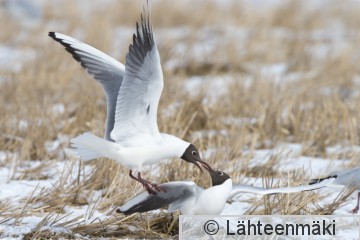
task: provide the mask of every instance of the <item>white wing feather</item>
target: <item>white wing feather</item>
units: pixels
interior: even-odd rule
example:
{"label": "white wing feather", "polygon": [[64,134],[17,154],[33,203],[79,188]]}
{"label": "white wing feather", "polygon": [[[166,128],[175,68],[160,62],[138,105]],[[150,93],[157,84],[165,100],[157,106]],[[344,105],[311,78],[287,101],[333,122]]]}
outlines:
{"label": "white wing feather", "polygon": [[114,130],[111,133],[111,138],[118,142],[126,142],[143,135],[151,136],[156,138],[160,136],[157,123],[157,110],[159,101],[163,87],[163,77],[159,54],[154,40],[151,26],[148,18],[144,20],[142,16],[140,28],[137,23],[137,32],[133,37],[133,43],[129,48],[129,52],[126,57],[125,75],[117,99]]}
{"label": "white wing feather", "polygon": [[105,139],[112,141],[110,134],[114,127],[115,115],[115,110],[118,93],[122,83],[125,72],[125,66],[113,58],[91,46],[73,38],[63,34],[50,31],[49,36],[64,46],[66,50],[71,54],[75,60],[81,63],[82,67],[84,67],[90,75],[96,79],[102,86],[105,92],[107,100],[107,121],[105,133]]}
{"label": "white wing feather", "polygon": [[234,200],[242,193],[254,193],[264,195],[280,193],[293,193],[312,190],[320,188],[327,186],[331,184],[335,181],[335,178],[330,178],[322,181],[321,182],[310,185],[305,185],[293,187],[275,188],[267,188],[257,187],[246,185],[241,185],[239,184],[234,186],[230,194],[228,199],[233,200]]}

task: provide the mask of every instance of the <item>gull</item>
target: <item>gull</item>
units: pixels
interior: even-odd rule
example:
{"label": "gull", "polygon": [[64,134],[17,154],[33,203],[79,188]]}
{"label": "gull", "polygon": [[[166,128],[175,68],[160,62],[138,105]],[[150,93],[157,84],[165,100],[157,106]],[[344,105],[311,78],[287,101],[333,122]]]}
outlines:
{"label": "gull", "polygon": [[[159,101],[164,84],[161,63],[150,20],[151,11],[147,8],[141,16],[140,24],[136,23],[136,32],[133,36],[133,41],[126,56],[125,66],[111,57],[89,45],[66,35],[55,32],[49,32],[49,36],[64,46],[66,50],[84,67],[91,76],[101,84],[105,92],[107,101],[107,119],[104,139],[87,132],[71,140],[75,153],[83,160],[89,160],[102,157],[110,158],[125,166],[130,168],[129,176],[142,184],[150,194],[156,194],[155,190],[162,191],[159,186],[142,178],[141,173],[143,166],[157,163],[162,160],[172,158],[180,158],[187,162],[193,163],[202,171],[198,163],[207,164],[202,161],[197,148],[192,144],[177,137],[169,134],[159,132],[157,121],[157,112]],[[133,174],[133,170],[138,172],[137,178]]]}
{"label": "gull", "polygon": [[169,205],[168,212],[174,212],[178,210],[183,214],[188,215],[217,215],[223,211],[228,196],[232,188],[232,180],[227,174],[221,171],[215,171],[205,165],[203,166],[209,171],[212,181],[212,186],[206,189],[200,187],[191,181],[177,181],[165,183],[160,185],[163,189],[167,190],[154,195],[148,194],[146,191],[133,198],[116,210],[119,213],[129,214],[136,213],[140,213],[161,208]]}
{"label": "gull", "polygon": [[330,185],[339,186],[344,186],[357,189],[358,193],[357,205],[355,207],[352,211],[353,215],[354,214],[358,213],[359,209],[360,201],[360,167],[356,167],[358,168],[354,168],[338,171],[333,172],[329,175],[327,177],[315,179],[310,180],[310,185],[325,181],[330,178],[334,178],[336,180]]}
{"label": "gull", "polygon": [[168,212],[170,213],[180,209],[181,214],[190,215],[219,215],[223,210],[227,201],[230,199],[234,199],[240,194],[245,192],[262,194],[291,193],[311,190],[323,187],[334,181],[333,178],[327,180],[310,186],[306,185],[302,186],[270,189],[245,185],[233,185],[232,181],[229,175],[221,171],[216,171],[207,166],[203,166],[210,174],[212,181],[212,186],[206,189],[200,187],[191,181],[177,181],[165,183],[160,185],[162,188],[166,189],[166,192],[162,192],[156,195],[150,195],[145,191],[136,196],[117,209],[117,212],[127,214],[140,213],[165,207],[168,205]]}

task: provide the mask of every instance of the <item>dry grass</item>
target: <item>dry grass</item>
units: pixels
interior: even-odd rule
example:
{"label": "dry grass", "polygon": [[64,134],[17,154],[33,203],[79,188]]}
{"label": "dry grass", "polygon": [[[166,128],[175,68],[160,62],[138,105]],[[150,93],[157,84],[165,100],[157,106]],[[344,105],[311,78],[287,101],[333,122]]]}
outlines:
{"label": "dry grass", "polygon": [[[219,149],[206,160],[215,168],[224,169],[238,182],[244,177],[288,179],[291,184],[301,183],[305,179],[301,171],[286,173],[277,170],[282,158],[275,153],[267,163],[254,167],[249,167],[252,152],[258,149],[272,148],[281,142],[298,143],[303,145],[302,155],[335,159],[350,159],[349,166],[357,165],[359,154],[352,151],[336,155],[327,153],[326,148],[333,145],[360,146],[359,110],[360,96],[358,79],[360,71],[358,45],[360,34],[356,29],[360,21],[359,6],[350,1],[347,5],[334,1],[322,8],[320,13],[304,7],[299,0],[278,7],[259,9],[234,2],[230,7],[220,7],[210,1],[200,1],[189,6],[187,1],[174,3],[165,0],[153,5],[153,23],[155,33],[175,27],[186,27],[190,31],[188,37],[179,37],[163,34],[162,42],[158,41],[160,54],[164,65],[179,56],[174,51],[174,44],[181,42],[186,43],[184,51],[191,53],[194,45],[201,43],[204,37],[196,34],[206,28],[211,32],[204,38],[214,38],[216,47],[201,57],[186,59],[187,64],[172,68],[164,68],[165,86],[159,108],[159,126],[162,131],[181,136],[197,145],[202,150]],[[45,4],[42,24],[31,28],[23,28],[21,23],[0,14],[0,43],[36,51],[36,58],[15,73],[6,69],[1,69],[0,95],[1,116],[0,121],[0,150],[9,153],[16,153],[15,161],[10,154],[0,166],[13,166],[12,180],[38,180],[50,178],[47,169],[58,162],[66,162],[66,167],[52,188],[45,188],[23,200],[21,206],[14,206],[5,199],[0,199],[0,211],[5,217],[3,221],[18,223],[26,216],[48,216],[24,238],[78,238],[82,236],[99,237],[144,237],[165,238],[177,235],[177,218],[164,213],[155,216],[147,215],[122,216],[115,213],[114,209],[142,189],[138,184],[128,178],[126,169],[107,159],[94,161],[88,164],[97,167],[90,172],[66,154],[69,139],[85,131],[90,131],[99,136],[103,135],[106,109],[105,97],[102,90],[61,47],[47,37],[47,31],[60,31],[72,36],[81,36],[82,40],[108,53],[114,51],[113,42],[117,35],[113,29],[118,26],[134,27],[140,13],[142,4],[132,1],[115,1],[107,7],[91,8],[87,17],[80,14],[82,6],[68,0],[59,5]],[[311,192],[288,195],[266,196],[260,200],[254,199],[246,214],[330,214],[345,201],[351,192],[343,192],[334,203],[326,206],[316,205],[323,198]],[[148,178],[161,182],[176,180],[192,179],[202,186],[209,186],[210,180],[193,167],[178,160],[161,165],[162,176],[146,174]],[[220,87],[229,89],[226,96],[222,96],[211,104],[203,103],[208,97],[207,84],[191,89],[191,95],[183,87],[184,80],[194,75],[205,76],[231,76],[233,81]],[[87,219],[96,210],[110,215],[108,220],[89,222],[77,217],[62,222],[58,214],[64,214],[66,206],[88,206]],[[296,80],[278,81],[270,74],[262,74],[258,66],[287,62],[285,74],[302,73]],[[129,34],[127,41],[121,44],[122,52],[113,53],[123,62],[127,46],[131,39]],[[68,232],[55,235],[43,226],[53,226],[72,230]],[[211,130],[228,133],[198,137],[193,133]],[[238,124],[225,123],[223,118],[244,119],[256,119]],[[314,57],[313,51],[328,45],[323,57]],[[248,33],[246,38],[231,33],[231,28],[244,30]],[[48,141],[60,141],[59,145],[52,151],[46,149]],[[326,36],[333,31],[337,34],[344,34],[339,42]],[[26,168],[28,161],[41,160],[40,165]],[[58,104],[65,106],[63,112],[54,112],[53,107]],[[275,188],[280,182],[267,180],[265,184]],[[342,23],[341,31],[332,26],[335,21]],[[54,22],[63,22],[58,27],[54,27]],[[94,192],[101,192],[96,198]],[[127,227],[132,225],[133,233]]]}

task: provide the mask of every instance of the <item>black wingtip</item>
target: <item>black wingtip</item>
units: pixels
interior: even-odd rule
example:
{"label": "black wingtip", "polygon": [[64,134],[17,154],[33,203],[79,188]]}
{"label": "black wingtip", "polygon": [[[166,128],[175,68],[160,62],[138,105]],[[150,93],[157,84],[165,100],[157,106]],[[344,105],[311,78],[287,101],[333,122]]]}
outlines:
{"label": "black wingtip", "polygon": [[312,185],[318,183],[322,181],[322,179],[310,179],[309,185]]}
{"label": "black wingtip", "polygon": [[133,213],[135,212],[129,211],[130,209],[126,211],[122,211],[119,207],[116,211],[116,213],[127,215],[129,215]]}
{"label": "black wingtip", "polygon": [[[127,62],[134,62],[134,65],[138,64],[142,64],[145,58],[147,53],[152,51],[153,48],[156,47],[153,34],[152,27],[150,21],[150,14],[146,11],[144,6],[144,11],[140,16],[140,22],[136,21],[136,32],[133,36],[133,40],[132,44],[130,44],[128,53],[126,56]],[[134,71],[135,72],[137,71],[137,67]]]}
{"label": "black wingtip", "polygon": [[[76,53],[75,48],[74,50],[71,46],[71,44],[64,42],[63,39],[56,36],[56,32],[52,32],[52,31],[48,33],[48,37],[49,36],[55,41],[59,43],[64,46],[66,51],[70,53],[76,61],[81,62],[81,60],[80,56]],[[87,67],[82,63],[81,64],[81,65],[81,66],[85,68]]]}
{"label": "black wingtip", "polygon": [[337,175],[332,175],[324,178],[314,179],[312,179],[310,180],[309,185],[311,185],[319,183],[327,179],[333,178],[337,178]]}
{"label": "black wingtip", "polygon": [[48,33],[48,36],[54,39],[55,40],[57,40],[55,32],[52,32],[52,31]]}
{"label": "black wingtip", "polygon": [[60,39],[56,36],[56,32],[52,32],[52,31],[48,33],[49,38],[50,37],[57,42],[62,43],[61,40],[62,39]]}

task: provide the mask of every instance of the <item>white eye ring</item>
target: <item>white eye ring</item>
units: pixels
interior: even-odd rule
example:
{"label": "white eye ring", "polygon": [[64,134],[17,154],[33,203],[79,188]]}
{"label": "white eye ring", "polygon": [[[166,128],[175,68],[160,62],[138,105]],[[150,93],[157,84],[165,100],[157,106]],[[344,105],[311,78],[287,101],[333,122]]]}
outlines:
{"label": "white eye ring", "polygon": [[197,155],[196,151],[192,151],[192,155],[196,155],[195,156]]}
{"label": "white eye ring", "polygon": [[219,176],[223,176],[225,174],[223,172],[219,172]]}

